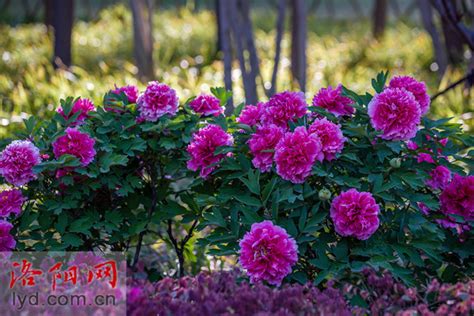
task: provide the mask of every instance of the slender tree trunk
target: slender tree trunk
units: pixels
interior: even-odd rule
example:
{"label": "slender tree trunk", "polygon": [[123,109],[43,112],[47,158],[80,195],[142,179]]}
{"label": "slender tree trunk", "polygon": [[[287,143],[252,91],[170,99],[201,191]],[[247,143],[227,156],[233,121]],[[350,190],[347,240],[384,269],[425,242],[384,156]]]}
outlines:
{"label": "slender tree trunk", "polygon": [[217,44],[216,51],[218,52],[222,51],[222,38],[221,31],[222,25],[221,27],[222,21],[221,23],[220,7],[220,0],[215,0],[215,13],[217,25]]}
{"label": "slender tree trunk", "polygon": [[[224,72],[224,82],[226,90],[232,91],[232,60],[231,37],[231,31],[229,21],[227,17],[229,10],[229,1],[225,0],[217,0],[218,4],[218,14],[217,19],[220,23],[218,29],[223,54]],[[225,115],[231,115],[234,110],[233,101],[231,97],[228,101],[225,111]]]}
{"label": "slender tree trunk", "polygon": [[433,11],[431,6],[428,0],[418,0],[419,7],[422,20],[424,27],[430,35],[432,42],[435,60],[438,66],[438,72],[441,77],[446,72],[447,65],[447,58],[445,50],[439,33],[433,20]]}
{"label": "slender tree trunk", "polygon": [[271,80],[271,86],[269,92],[270,96],[274,94],[277,90],[277,75],[278,71],[281,52],[281,42],[283,37],[285,21],[286,4],[286,0],[279,0],[278,5],[278,13],[276,25],[275,51],[274,64]]}
{"label": "slender tree trunk", "polygon": [[53,27],[53,0],[45,0],[43,1],[44,7],[44,17],[45,25],[47,26],[48,30],[54,30]]}
{"label": "slender tree trunk", "polygon": [[304,0],[295,0],[291,1],[292,9],[292,32],[291,55],[291,67],[293,78],[298,84],[300,89],[304,92],[306,87],[306,47],[307,27],[306,14],[307,12]]}
{"label": "slender tree trunk", "polygon": [[387,17],[387,0],[375,0],[374,2],[373,17],[373,34],[376,39],[380,39],[382,37],[385,30],[386,23]]}
{"label": "slender tree trunk", "polygon": [[54,30],[54,49],[53,66],[56,68],[67,68],[71,66],[72,59],[71,58],[71,41],[73,21],[74,11],[74,0],[53,0],[52,9],[53,7],[53,15],[52,22]]}
{"label": "slender tree trunk", "polygon": [[449,62],[452,64],[459,64],[463,62],[463,49],[464,51],[463,43],[463,39],[461,35],[457,31],[449,21],[442,20],[442,26],[445,42],[446,49],[448,57]]}
{"label": "slender tree trunk", "polygon": [[134,51],[135,59],[138,70],[139,79],[143,81],[152,80],[154,77],[153,50],[152,18],[153,17],[152,0],[130,0],[133,19],[134,43]]}
{"label": "slender tree trunk", "polygon": [[245,39],[245,48],[248,53],[248,65],[249,63],[248,77],[251,93],[248,98],[249,103],[254,104],[258,101],[257,86],[256,84],[257,78],[260,78],[263,87],[264,84],[260,73],[260,69],[259,60],[256,48],[254,39],[252,23],[250,17],[250,11],[249,0],[239,0],[238,4],[240,8],[241,18],[242,23],[241,28],[243,30]]}

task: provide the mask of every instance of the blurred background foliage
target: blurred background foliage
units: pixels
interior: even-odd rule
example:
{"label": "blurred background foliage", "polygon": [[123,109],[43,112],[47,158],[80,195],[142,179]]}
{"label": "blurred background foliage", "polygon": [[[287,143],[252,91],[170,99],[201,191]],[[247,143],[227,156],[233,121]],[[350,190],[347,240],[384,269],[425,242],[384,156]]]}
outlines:
{"label": "blurred background foliage", "polygon": [[[71,95],[91,98],[96,105],[101,103],[103,94],[115,85],[137,84],[141,90],[146,85],[136,79],[137,70],[133,60],[133,40],[132,17],[127,1],[95,1],[92,9],[84,10],[84,2],[77,3],[72,38],[72,52],[73,66],[68,70],[61,69],[55,70],[51,63],[53,51],[53,34],[37,16],[24,14],[14,1],[9,11],[3,10],[0,15],[0,102],[0,137],[9,136],[20,124],[21,120],[31,114],[46,118],[57,107],[59,99]],[[345,0],[332,2],[332,8],[324,4],[308,13],[307,68],[307,92],[308,102],[321,87],[342,83],[359,92],[365,91],[376,73],[383,69],[390,70],[391,74],[410,74],[427,83],[431,95],[465,74],[465,66],[449,67],[442,79],[437,75],[433,57],[431,39],[422,26],[416,13],[412,15],[391,16],[383,38],[375,40],[372,34],[370,16],[362,17],[351,11]],[[211,86],[223,86],[223,67],[220,55],[217,51],[216,20],[213,7],[214,1],[188,1],[179,5],[171,1],[160,1],[160,6],[154,9],[153,27],[155,72],[156,79],[170,85],[177,90],[182,101],[201,92],[208,92]],[[270,81],[274,55],[276,10],[271,8],[271,1],[259,1],[252,4],[251,12],[256,45],[260,60],[260,68],[264,81]],[[462,88],[457,88],[438,98],[433,104],[430,115],[435,117],[452,116],[466,124],[466,129],[472,129],[474,104],[473,98],[462,93]],[[294,89],[290,73],[290,31],[287,24],[282,42],[282,56],[279,69],[277,90]],[[244,94],[237,61],[233,61],[234,99],[240,104]],[[467,65],[471,57],[467,49],[464,55]],[[260,98],[264,99],[264,91],[259,91]],[[406,1],[398,1],[403,6]]]}

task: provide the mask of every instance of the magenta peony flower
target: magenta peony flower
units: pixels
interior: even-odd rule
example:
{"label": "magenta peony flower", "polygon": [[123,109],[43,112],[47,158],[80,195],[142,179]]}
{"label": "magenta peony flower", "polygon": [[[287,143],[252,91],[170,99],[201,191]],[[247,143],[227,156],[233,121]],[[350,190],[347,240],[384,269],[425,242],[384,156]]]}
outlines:
{"label": "magenta peony flower", "polygon": [[467,176],[465,177],[455,174],[452,180],[444,189],[440,196],[441,211],[447,215],[458,215],[463,216],[467,220],[474,220],[474,176]]}
{"label": "magenta peony flower", "polygon": [[293,122],[297,119],[302,117],[306,114],[307,106],[303,92],[294,92],[286,91],[284,92],[278,93],[271,97],[269,101],[262,106],[262,122],[265,124],[274,124],[278,126],[287,128],[290,121]]}
{"label": "magenta peony flower", "polygon": [[4,220],[0,220],[0,252],[10,251],[14,249],[16,245],[16,242],[13,237],[10,233],[10,231],[13,227],[13,225],[7,221]]}
{"label": "magenta peony flower", "polygon": [[451,179],[451,172],[447,167],[443,166],[438,166],[430,172],[430,180],[429,178],[425,183],[433,189],[444,189]]}
{"label": "magenta peony flower", "polygon": [[215,155],[214,153],[217,148],[221,146],[229,146],[233,145],[233,140],[232,136],[224,131],[220,126],[216,125],[210,124],[193,134],[193,138],[190,144],[188,145],[187,150],[191,157],[187,164],[188,169],[195,171],[200,170],[200,176],[205,178],[216,168],[216,164],[224,158],[224,154]]}
{"label": "magenta peony flower", "polygon": [[413,138],[416,134],[420,123],[421,113],[418,103],[413,95],[404,89],[392,88],[387,88],[381,93],[374,96],[368,106],[368,113],[370,117],[372,126],[377,130],[383,131],[381,138],[388,140],[407,140]]}
{"label": "magenta peony flower", "polygon": [[76,129],[72,128],[67,128],[64,135],[59,137],[52,145],[53,149],[56,159],[60,158],[63,155],[68,154],[76,157],[80,160],[82,165],[85,166],[89,165],[94,159],[96,152],[94,148],[95,140],[85,133],[83,133]]}
{"label": "magenta peony flower", "polygon": [[218,116],[224,113],[224,108],[220,104],[220,100],[212,95],[204,95],[204,94],[197,97],[189,103],[189,105],[193,111],[199,114],[206,116]]}
{"label": "magenta peony flower", "polygon": [[431,163],[435,163],[435,162],[433,158],[430,154],[426,153],[419,153],[417,156],[417,162],[420,163],[424,162]]}
{"label": "magenta peony flower", "polygon": [[269,150],[274,150],[277,144],[285,133],[283,129],[275,125],[271,124],[257,128],[257,130],[251,137],[248,142],[250,151],[254,158],[252,160],[254,167],[260,169],[260,171],[265,172],[269,171],[271,169],[274,155],[274,152],[270,152]]}
{"label": "magenta peony flower", "polygon": [[320,107],[324,108],[336,116],[349,116],[354,114],[355,110],[351,105],[354,103],[351,99],[342,95],[342,85],[339,84],[334,90],[331,86],[323,88],[314,96],[312,104],[316,107]]}
{"label": "magenta peony flower", "polygon": [[137,87],[133,85],[126,85],[128,86],[119,87],[115,86],[115,88],[112,92],[119,95],[123,92],[124,92],[128,99],[128,102],[131,103],[136,103],[138,98],[138,94],[139,92]]}
{"label": "magenta peony flower", "polygon": [[343,236],[353,236],[360,240],[366,240],[379,228],[379,220],[378,216],[379,212],[379,207],[375,200],[369,192],[360,192],[355,189],[350,189],[350,190],[343,192],[333,200],[330,210],[330,215],[334,223],[336,232]]}
{"label": "magenta peony flower", "polygon": [[407,147],[409,150],[413,150],[413,151],[418,149],[419,148],[416,142],[415,142],[411,140],[410,139],[407,143]]}
{"label": "magenta peony flower", "polygon": [[9,190],[5,190],[0,193],[0,217],[7,217],[11,214],[18,216],[21,212],[22,206],[26,199],[23,196],[21,191],[17,189],[11,189]]}
{"label": "magenta peony flower", "polygon": [[65,114],[61,106],[57,109],[57,111],[63,118],[67,120],[77,113],[80,112],[80,113],[75,121],[71,123],[71,126],[79,125],[80,124],[86,120],[89,116],[88,115],[89,112],[96,111],[96,109],[92,101],[86,98],[79,98],[73,105],[69,114],[70,115],[65,115]]}
{"label": "magenta peony flower", "polygon": [[41,162],[40,153],[38,148],[34,144],[29,141],[25,141],[15,140],[7,146],[0,154],[0,173],[5,179],[9,183],[16,186],[21,186],[37,178],[33,171],[33,167]]}
{"label": "magenta peony flower", "polygon": [[240,256],[239,261],[241,265],[247,272],[252,283],[266,281],[270,284],[279,286],[286,275],[291,274],[292,266],[298,261],[297,245],[294,239],[288,235],[285,229],[275,225],[270,221],[262,221],[264,222],[252,224],[250,232],[246,233],[240,243]]}
{"label": "magenta peony flower", "polygon": [[161,117],[166,114],[175,115],[178,110],[178,105],[179,101],[175,90],[169,87],[168,85],[160,83],[156,81],[151,81],[148,85],[144,93],[137,98],[137,108],[140,113],[139,118],[140,121],[145,121],[156,122]]}
{"label": "magenta peony flower", "polygon": [[262,109],[264,105],[264,103],[259,102],[256,106],[252,105],[247,105],[242,111],[239,117],[236,119],[238,123],[245,124],[250,126],[254,126],[260,123],[262,113]]}
{"label": "magenta peony flower", "polygon": [[342,151],[344,147],[345,137],[344,137],[339,125],[333,123],[329,121],[325,118],[321,119],[316,119],[313,123],[308,129],[309,133],[316,134],[319,138],[321,142],[322,147],[322,151],[324,155],[324,159],[330,161],[334,159],[338,153]]}
{"label": "magenta peony flower", "polygon": [[420,82],[413,78],[409,76],[397,76],[391,79],[389,84],[389,88],[401,88],[405,89],[413,94],[417,102],[419,103],[421,115],[422,115],[428,112],[430,105],[430,98],[427,92],[426,86],[424,82]]}
{"label": "magenta peony flower", "polygon": [[324,156],[320,139],[315,134],[311,134],[303,127],[301,126],[296,128],[294,132],[287,132],[278,143],[275,150],[275,159],[277,172],[283,179],[291,181],[293,183],[303,183],[307,177],[311,174],[312,167],[316,160],[322,161]]}

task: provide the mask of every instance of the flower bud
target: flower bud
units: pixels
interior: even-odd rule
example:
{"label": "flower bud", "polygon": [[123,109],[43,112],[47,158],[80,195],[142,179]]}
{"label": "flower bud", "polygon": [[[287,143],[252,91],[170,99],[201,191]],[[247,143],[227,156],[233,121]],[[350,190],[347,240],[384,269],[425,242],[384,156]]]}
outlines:
{"label": "flower bud", "polygon": [[400,168],[401,164],[401,158],[392,158],[390,161],[390,166],[394,168]]}
{"label": "flower bud", "polygon": [[320,200],[324,200],[322,201],[329,200],[331,197],[331,193],[328,189],[324,188],[320,190],[318,195]]}

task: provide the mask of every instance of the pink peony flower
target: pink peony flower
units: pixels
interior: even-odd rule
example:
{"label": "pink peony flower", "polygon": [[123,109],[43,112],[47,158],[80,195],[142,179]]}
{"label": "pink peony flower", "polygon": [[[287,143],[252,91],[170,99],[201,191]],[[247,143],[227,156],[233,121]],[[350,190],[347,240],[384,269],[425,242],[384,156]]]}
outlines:
{"label": "pink peony flower", "polygon": [[236,120],[238,123],[245,124],[250,126],[254,126],[260,123],[262,112],[262,108],[264,104],[260,102],[256,106],[252,105],[247,105],[242,111],[240,115]]}
{"label": "pink peony flower", "polygon": [[206,116],[218,116],[224,113],[224,108],[220,104],[220,100],[212,95],[200,95],[190,102],[189,105],[193,111],[199,114]]}
{"label": "pink peony flower", "polygon": [[324,156],[320,139],[315,134],[311,134],[303,127],[301,126],[296,128],[294,132],[287,132],[278,143],[275,150],[275,159],[277,172],[283,179],[291,181],[293,183],[303,183],[307,177],[311,174],[312,167],[316,160],[322,161]]}
{"label": "pink peony flower", "polygon": [[407,147],[409,150],[413,150],[413,151],[418,149],[419,148],[417,144],[415,144],[417,143],[411,140],[410,139],[407,143]]}
{"label": "pink peony flower", "polygon": [[40,153],[38,148],[34,144],[29,141],[25,141],[15,140],[6,147],[0,154],[0,173],[5,179],[9,183],[16,186],[21,186],[37,178],[33,171],[33,167],[41,162]]}
{"label": "pink peony flower", "polygon": [[374,96],[368,106],[368,113],[370,117],[372,126],[377,130],[383,131],[381,138],[388,140],[407,140],[413,138],[416,134],[420,123],[421,113],[418,103],[413,95],[404,89],[394,88],[387,88],[381,93]]}
{"label": "pink peony flower", "polygon": [[53,149],[56,159],[60,158],[63,155],[68,154],[77,157],[80,161],[83,166],[89,165],[94,159],[96,152],[94,148],[95,140],[85,133],[83,133],[76,129],[72,128],[67,128],[64,135],[59,137],[52,145]]}
{"label": "pink peony flower", "polygon": [[334,90],[331,86],[323,88],[314,96],[312,104],[316,107],[320,107],[324,108],[336,116],[349,116],[354,114],[355,110],[351,105],[354,103],[351,99],[342,95],[342,85],[339,84]]}
{"label": "pink peony flower", "polygon": [[139,92],[137,87],[133,85],[126,85],[128,86],[118,87],[116,85],[114,90],[112,90],[113,93],[119,95],[123,92],[124,92],[128,99],[128,102],[132,104],[132,103],[136,103],[138,98],[138,94]]}
{"label": "pink peony flower", "polygon": [[257,128],[257,131],[251,137],[248,142],[250,151],[254,158],[252,160],[254,167],[260,169],[260,171],[265,172],[271,170],[274,154],[275,153],[268,150],[274,150],[277,144],[284,134],[284,130],[276,125],[271,124]]}
{"label": "pink peony flower", "polygon": [[13,214],[17,217],[21,212],[22,206],[26,199],[23,196],[21,191],[17,189],[11,189],[9,190],[5,190],[0,193],[0,217],[7,217]]}
{"label": "pink peony flower", "polygon": [[270,284],[279,286],[286,275],[291,274],[292,266],[298,261],[298,254],[297,245],[294,239],[288,235],[285,229],[275,225],[270,221],[262,221],[264,222],[252,224],[250,232],[246,233],[240,243],[240,256],[239,261],[241,265],[247,272],[252,283],[257,283],[262,281],[266,281]]}
{"label": "pink peony flower", "polygon": [[286,91],[284,92],[278,93],[271,97],[269,101],[262,106],[262,122],[265,124],[274,124],[278,126],[288,128],[288,122],[293,122],[297,119],[303,117],[307,111],[307,106],[303,92],[292,92]]}
{"label": "pink peony flower", "polygon": [[336,232],[343,236],[352,236],[363,241],[367,239],[379,228],[379,220],[378,216],[379,212],[379,207],[375,200],[369,192],[360,192],[355,189],[350,189],[350,190],[343,192],[333,200],[330,210],[330,215],[334,223]]}
{"label": "pink peony flower", "polygon": [[187,164],[188,169],[195,171],[200,170],[200,176],[205,178],[216,168],[216,164],[224,158],[224,154],[215,155],[214,153],[217,148],[221,146],[229,146],[233,145],[233,137],[227,133],[219,126],[211,124],[193,134],[193,138],[190,144],[188,145],[187,150],[191,157]]}
{"label": "pink peony flower", "polygon": [[405,89],[413,94],[417,102],[419,103],[421,115],[423,115],[428,112],[430,105],[430,96],[428,95],[426,86],[424,82],[420,82],[413,78],[409,76],[397,76],[391,79],[389,84],[389,88],[401,88]]}
{"label": "pink peony flower", "polygon": [[430,172],[430,180],[429,178],[425,183],[433,189],[444,189],[451,179],[451,172],[447,167],[443,166],[438,166]]}
{"label": "pink peony flower", "polygon": [[325,118],[321,119],[316,119],[313,123],[309,128],[309,133],[316,134],[319,138],[321,142],[322,147],[322,151],[324,155],[324,159],[330,161],[334,159],[338,153],[342,151],[344,147],[345,137],[344,137],[339,125],[333,123]]}
{"label": "pink peony flower", "polygon": [[96,109],[92,101],[86,98],[79,98],[73,105],[69,114],[70,115],[66,115],[63,110],[61,106],[57,109],[57,111],[64,119],[68,120],[74,115],[79,112],[81,112],[80,113],[74,122],[71,123],[71,126],[79,125],[80,124],[86,120],[89,116],[88,115],[89,112],[96,111]]}
{"label": "pink peony flower", "polygon": [[417,202],[418,207],[419,207],[421,212],[425,215],[428,216],[431,211],[427,205],[425,203],[421,202]]}
{"label": "pink peony flower", "polygon": [[16,242],[13,237],[10,233],[10,231],[13,227],[13,225],[7,221],[4,220],[0,220],[0,252],[10,251],[14,249],[16,245]]}
{"label": "pink peony flower", "polygon": [[137,98],[137,108],[140,113],[139,120],[144,121],[156,122],[161,117],[166,114],[175,115],[178,110],[178,105],[179,101],[175,90],[169,87],[168,85],[152,81],[148,85],[144,93]]}
{"label": "pink peony flower", "polygon": [[420,163],[424,162],[431,163],[435,163],[435,162],[433,158],[430,154],[426,153],[419,153],[417,156],[417,162]]}
{"label": "pink peony flower", "polygon": [[466,220],[470,220],[474,219],[474,176],[467,176],[465,177],[455,174],[452,180],[444,189],[440,196],[441,211],[447,215],[458,215],[463,216]]}

